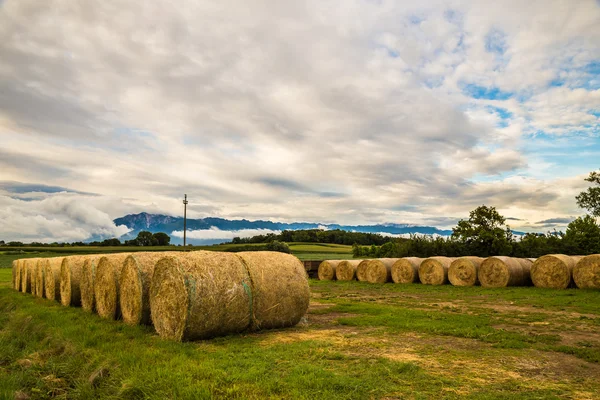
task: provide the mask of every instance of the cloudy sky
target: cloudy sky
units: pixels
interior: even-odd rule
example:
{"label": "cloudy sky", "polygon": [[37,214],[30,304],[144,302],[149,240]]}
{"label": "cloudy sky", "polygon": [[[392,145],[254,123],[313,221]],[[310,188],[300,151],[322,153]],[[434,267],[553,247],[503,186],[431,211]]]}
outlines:
{"label": "cloudy sky", "polygon": [[600,0],[411,1],[389,0],[243,1],[141,1],[0,0],[0,239],[45,240],[85,240],[90,234],[119,235],[125,231],[111,222],[114,217],[142,211],[181,215],[183,192],[190,197],[189,215],[349,224],[382,223],[416,223],[448,228],[479,204],[496,206],[516,229],[539,231],[564,227],[571,218],[582,214],[573,197],[586,187],[583,177],[600,166]]}

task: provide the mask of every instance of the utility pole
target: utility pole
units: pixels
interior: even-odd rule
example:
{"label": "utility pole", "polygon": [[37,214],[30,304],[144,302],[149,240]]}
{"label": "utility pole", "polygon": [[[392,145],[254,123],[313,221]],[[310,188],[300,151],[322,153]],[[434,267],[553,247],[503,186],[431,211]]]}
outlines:
{"label": "utility pole", "polygon": [[183,244],[185,250],[186,242],[186,232],[187,206],[188,202],[187,197],[187,193],[186,195],[185,193],[183,202],[184,206],[184,221],[183,240]]}

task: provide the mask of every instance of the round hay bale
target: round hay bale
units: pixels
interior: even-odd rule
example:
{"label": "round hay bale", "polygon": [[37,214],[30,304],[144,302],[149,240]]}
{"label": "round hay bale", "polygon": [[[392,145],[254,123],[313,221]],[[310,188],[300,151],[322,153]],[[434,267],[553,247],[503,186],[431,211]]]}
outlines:
{"label": "round hay bale", "polygon": [[124,261],[119,277],[119,301],[122,317],[124,322],[131,325],[144,324],[151,324],[151,319],[149,293],[155,266],[159,259],[172,254],[172,252],[143,252],[130,254]]}
{"label": "round hay bale", "polygon": [[357,280],[363,282],[367,281],[366,272],[368,265],[371,260],[370,259],[366,259],[366,260],[359,261],[361,262],[357,265],[356,272],[356,276]]}
{"label": "round hay bale", "polygon": [[16,289],[16,276],[17,272],[18,264],[17,260],[13,260],[11,264],[12,266],[12,288],[15,289]]}
{"label": "round hay bale", "polygon": [[507,256],[494,256],[486,259],[482,262],[479,269],[478,276],[481,286],[486,287],[526,286],[531,283],[530,276],[531,261],[527,259],[506,257]]}
{"label": "round hay bale", "polygon": [[456,259],[445,257],[431,257],[424,260],[419,267],[419,271],[418,272],[421,283],[429,285],[442,285],[448,283],[448,271],[450,264]]}
{"label": "round hay bale", "polygon": [[38,259],[36,258],[23,259],[23,271],[24,275],[22,275],[22,291],[25,293],[29,293],[33,294],[35,287],[35,266]]}
{"label": "round hay bale", "polygon": [[343,260],[337,265],[336,270],[336,279],[339,281],[350,281],[356,279],[356,270],[358,265],[360,264],[361,260]]}
{"label": "round hay bale", "polygon": [[155,266],[150,288],[150,306],[153,324],[158,334],[162,337],[181,341],[186,340],[203,339],[244,331],[251,325],[253,307],[252,284],[246,267],[237,254],[202,251],[187,253],[173,253],[158,260]]}
{"label": "round hay bale", "polygon": [[559,254],[549,254],[541,257],[535,260],[531,267],[531,280],[536,287],[546,288],[565,289],[573,286],[573,268],[582,257],[580,256],[570,256]]}
{"label": "round hay bale", "polygon": [[391,278],[394,283],[414,283],[419,281],[418,269],[424,258],[410,257],[406,257],[397,260],[391,267]]}
{"label": "round hay bale", "polygon": [[45,263],[45,259],[39,259],[35,264],[35,271],[36,275],[35,284],[35,290],[34,292],[35,296],[40,297],[44,297],[44,271],[43,264]]}
{"label": "round hay bale", "polygon": [[64,257],[61,264],[60,281],[60,294],[61,304],[65,306],[81,306],[81,296],[80,287],[82,272],[82,268],[85,261],[89,256],[85,255],[76,255],[74,256],[70,256]]}
{"label": "round hay bale", "polygon": [[336,280],[336,269],[339,264],[342,260],[326,260],[321,262],[318,268],[318,276],[319,280]]}
{"label": "round hay bale", "polygon": [[47,299],[60,301],[60,283],[61,267],[64,257],[54,257],[45,260],[44,266],[45,290],[45,296]]}
{"label": "round hay bale", "polygon": [[448,270],[448,279],[453,286],[474,286],[480,284],[477,276],[479,268],[484,259],[479,257],[466,256],[468,257],[461,257],[454,260],[451,264]]}
{"label": "round hay bale", "polygon": [[600,254],[586,256],[580,259],[574,267],[573,270],[573,279],[578,288],[586,289],[587,288],[600,289]]}
{"label": "round hay bale", "polygon": [[116,319],[120,317],[119,296],[119,276],[125,260],[131,253],[120,253],[118,254],[104,255],[97,260],[96,272],[94,280],[94,298],[96,311],[99,316],[109,319]]}
{"label": "round hay bale", "polygon": [[94,284],[97,265],[98,261],[104,255],[100,254],[95,254],[86,258],[82,266],[81,279],[80,283],[81,303],[82,309],[91,313],[95,311],[95,307]]}
{"label": "round hay bale", "polygon": [[385,283],[391,281],[391,268],[394,263],[400,259],[397,258],[383,258],[371,260],[367,265],[366,272],[366,277],[368,282],[373,283]]}
{"label": "round hay bale", "polygon": [[266,252],[242,252],[237,254],[246,266],[249,274],[252,286],[252,329],[266,329],[287,327],[296,325],[305,314],[308,308],[310,296],[310,291],[306,272],[298,258],[292,255],[276,252]]}

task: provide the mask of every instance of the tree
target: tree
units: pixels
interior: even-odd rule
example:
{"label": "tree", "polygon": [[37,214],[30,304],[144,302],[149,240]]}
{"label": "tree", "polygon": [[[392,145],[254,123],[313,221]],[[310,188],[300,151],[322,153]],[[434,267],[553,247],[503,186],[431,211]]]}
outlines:
{"label": "tree", "polygon": [[471,211],[468,220],[459,220],[457,227],[453,228],[452,238],[464,243],[470,254],[485,257],[496,255],[501,255],[510,254],[513,236],[509,226],[505,224],[505,218],[497,212],[496,207],[489,207],[482,205]]}
{"label": "tree", "polygon": [[286,253],[291,253],[291,251],[287,243],[275,240],[267,244],[266,249],[269,251],[274,251]]}
{"label": "tree", "polygon": [[152,246],[154,242],[152,233],[148,231],[140,231],[138,234],[137,238],[135,239],[139,246]]}
{"label": "tree", "polygon": [[156,243],[156,245],[161,246],[168,246],[170,243],[170,236],[165,233],[161,232],[160,232],[153,234],[153,239],[155,239]]}
{"label": "tree", "polygon": [[595,218],[587,214],[586,216],[577,218],[568,225],[566,232],[564,236],[564,241],[563,245],[565,253],[575,255],[585,255],[589,254],[600,253],[600,227],[596,222]]}
{"label": "tree", "polygon": [[121,244],[120,240],[117,238],[110,238],[112,239],[107,239],[100,243],[99,245],[102,246],[120,246]]}
{"label": "tree", "polygon": [[[576,198],[577,203],[579,207],[586,209],[595,217],[600,217],[600,186],[598,187],[590,187],[585,191],[580,193]],[[589,176],[585,180],[594,184],[600,185],[600,172],[592,171]]]}

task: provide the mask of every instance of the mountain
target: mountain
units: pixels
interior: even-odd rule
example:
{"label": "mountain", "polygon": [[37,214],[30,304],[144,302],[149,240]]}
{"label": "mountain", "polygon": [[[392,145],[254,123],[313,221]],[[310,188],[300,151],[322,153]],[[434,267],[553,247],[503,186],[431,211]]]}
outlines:
{"label": "mountain", "polygon": [[[197,244],[212,244],[232,240],[231,231],[248,230],[271,230],[275,231],[325,228],[370,233],[408,234],[414,233],[431,235],[435,234],[445,236],[452,234],[450,230],[443,230],[430,226],[420,226],[404,224],[350,225],[322,224],[302,222],[286,223],[259,220],[251,221],[245,219],[239,220],[232,220],[210,217],[201,219],[187,219],[187,232],[201,230],[207,231],[200,240],[188,237],[188,243]],[[120,239],[125,240],[135,238],[140,231],[145,230],[153,233],[164,232],[170,235],[172,244],[180,244],[182,240],[172,235],[172,231],[183,231],[183,218],[157,214],[149,214],[144,212],[139,214],[131,214],[114,220],[115,225],[126,225],[131,231]],[[219,230],[224,232],[215,231],[215,228]]]}

